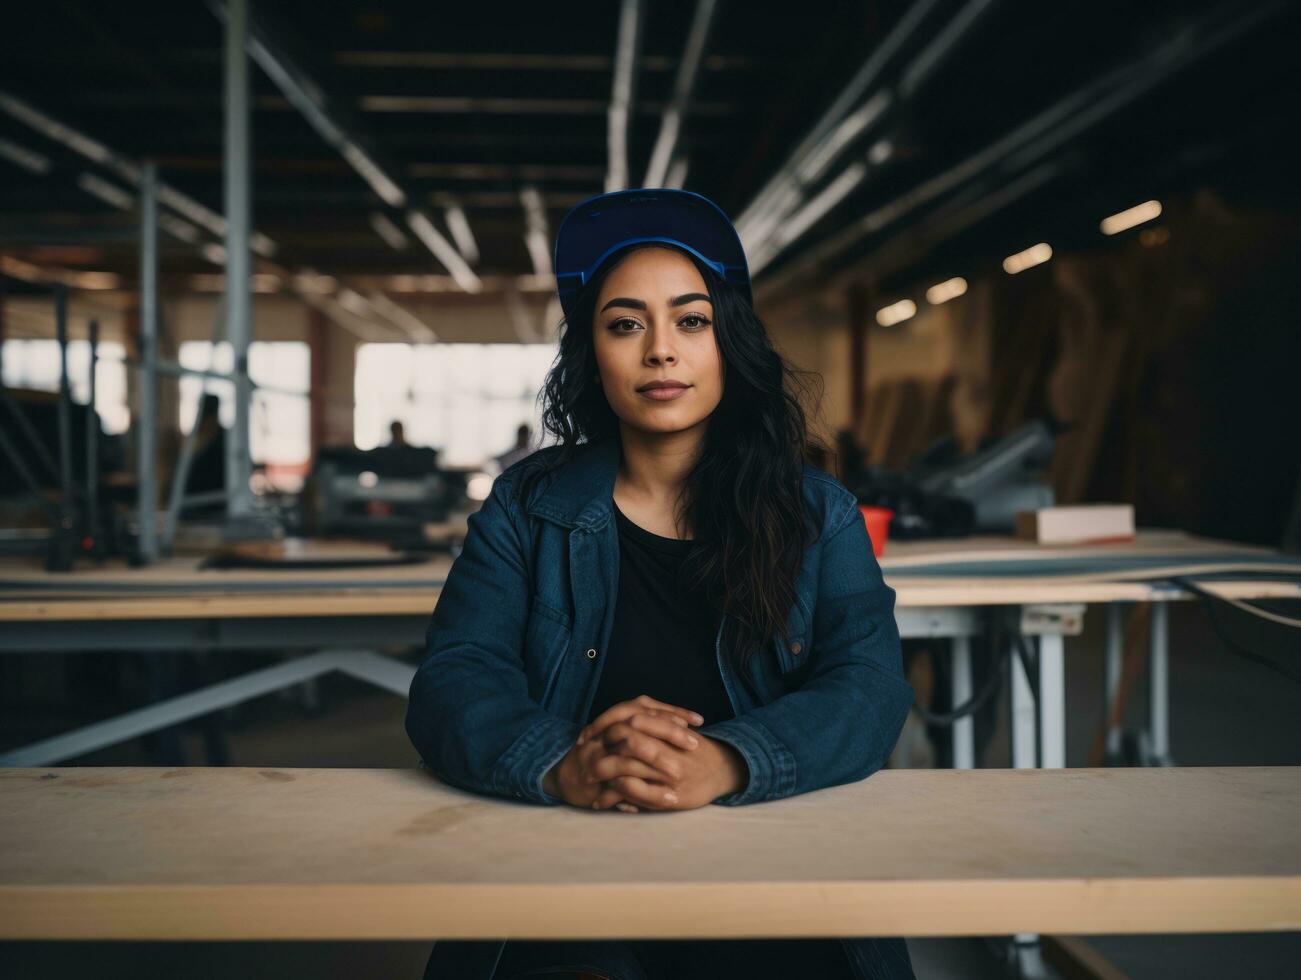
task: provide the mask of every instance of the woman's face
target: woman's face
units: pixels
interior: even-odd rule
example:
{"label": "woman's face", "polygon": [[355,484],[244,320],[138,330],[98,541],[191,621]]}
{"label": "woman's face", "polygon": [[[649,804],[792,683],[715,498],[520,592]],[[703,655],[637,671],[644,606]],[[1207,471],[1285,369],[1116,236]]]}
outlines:
{"label": "woman's face", "polygon": [[[646,247],[629,252],[606,276],[597,298],[593,322],[593,338],[601,385],[614,414],[626,425],[644,432],[661,433],[681,432],[704,423],[719,404],[723,389],[723,364],[713,328],[714,313],[704,281],[694,263],[672,248]],[[646,387],[664,381],[677,382],[686,387],[657,390]]]}

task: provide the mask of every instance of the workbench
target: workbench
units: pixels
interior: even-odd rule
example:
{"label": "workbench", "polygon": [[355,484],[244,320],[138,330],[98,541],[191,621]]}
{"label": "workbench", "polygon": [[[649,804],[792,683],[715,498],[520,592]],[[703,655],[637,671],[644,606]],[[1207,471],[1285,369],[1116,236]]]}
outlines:
{"label": "workbench", "polygon": [[542,807],[461,792],[419,770],[77,768],[0,770],[0,939],[268,940],[898,936],[1227,932],[1301,929],[1301,767],[1160,769],[982,770],[885,770],[859,782],[756,805],[641,814]]}
{"label": "workbench", "polygon": [[[0,654],[82,651],[278,650],[299,655],[286,662],[28,746],[0,753],[0,765],[47,765],[338,670],[405,697],[414,668],[375,650],[419,646],[452,559],[444,554],[419,563],[365,569],[225,570],[200,568],[196,558],[172,558],[145,568],[85,567],[62,575],[10,561],[0,564]],[[1231,543],[1209,541],[1174,532],[1144,531],[1131,543],[1048,548],[997,536],[922,542],[891,542],[881,564],[888,583],[897,591],[896,616],[902,636],[952,640],[952,705],[971,697],[970,639],[985,632],[994,614],[1037,646],[1033,678],[1018,658],[1012,658],[1012,766],[1056,768],[1065,765],[1064,637],[1080,631],[1086,604],[1107,605],[1107,698],[1114,698],[1120,667],[1121,613],[1127,604],[1152,602],[1149,739],[1159,761],[1169,761],[1167,602],[1189,599],[1188,592],[1158,580],[1162,574],[1218,575],[1204,587],[1226,598],[1301,598],[1301,557]],[[975,766],[971,717],[953,724],[955,766]]]}

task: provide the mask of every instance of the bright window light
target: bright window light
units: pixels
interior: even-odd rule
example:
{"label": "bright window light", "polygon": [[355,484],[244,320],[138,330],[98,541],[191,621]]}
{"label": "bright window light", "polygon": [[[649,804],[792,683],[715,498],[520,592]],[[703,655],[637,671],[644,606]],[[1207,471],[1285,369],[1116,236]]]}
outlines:
{"label": "bright window light", "polygon": [[[310,457],[310,348],[302,341],[273,342],[255,341],[249,345],[249,374],[252,381],[288,391],[253,391],[250,413],[249,449],[254,463],[295,465],[305,463]],[[234,424],[233,384],[227,381],[188,376],[180,379],[179,420],[181,431],[187,433],[192,425],[201,391],[217,395],[220,401],[219,420],[225,428]],[[178,360],[183,367],[226,373],[234,369],[231,345],[223,341],[214,346],[208,341],[187,341],[179,345]]]}
{"label": "bright window light", "polygon": [[508,451],[514,444],[518,425],[529,424],[536,445],[541,429],[537,397],[557,351],[555,344],[402,344],[374,343],[358,347],[354,375],[354,439],[359,449],[370,449],[389,443],[391,422],[401,421],[407,443],[440,449],[440,461],[448,466],[475,467]]}
{"label": "bright window light", "polygon": [[[3,342],[3,379],[6,387],[55,392],[59,386],[59,345],[55,339],[12,339]],[[96,407],[105,434],[121,434],[129,427],[130,415],[127,400],[127,373],[124,348],[119,342],[103,341],[97,345],[96,377]],[[83,404],[89,399],[90,348],[87,340],[70,340],[67,351],[69,386],[73,400]]]}

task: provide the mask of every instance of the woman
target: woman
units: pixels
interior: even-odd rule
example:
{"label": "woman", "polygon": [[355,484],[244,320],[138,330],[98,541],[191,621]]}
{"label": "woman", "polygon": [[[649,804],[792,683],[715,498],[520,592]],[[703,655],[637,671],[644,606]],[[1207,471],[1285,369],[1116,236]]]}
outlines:
{"label": "woman", "polygon": [[[775,351],[752,309],[745,256],[732,224],[711,201],[686,191],[642,189],[601,195],[571,210],[558,234],[555,269],[565,320],[559,355],[543,390],[545,427],[560,441],[505,470],[476,516],[430,621],[428,657],[413,680],[406,729],[428,767],[447,782],[478,792],[627,813],[756,803],[864,778],[885,764],[913,698],[902,673],[892,591],[884,584],[853,496],[833,478],[804,464],[806,418],[792,389],[796,374]],[[427,977],[457,975],[457,955],[486,954],[499,979],[571,971],[613,978],[728,976],[912,977],[903,940],[853,940],[436,944]]]}

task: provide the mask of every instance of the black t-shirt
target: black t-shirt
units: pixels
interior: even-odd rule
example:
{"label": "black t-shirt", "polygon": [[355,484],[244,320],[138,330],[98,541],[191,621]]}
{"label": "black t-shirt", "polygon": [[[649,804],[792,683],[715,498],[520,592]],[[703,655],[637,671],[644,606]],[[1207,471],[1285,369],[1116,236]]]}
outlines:
{"label": "black t-shirt", "polygon": [[617,600],[612,635],[588,722],[615,704],[643,694],[702,714],[706,725],[735,717],[718,668],[715,649],[718,615],[699,593],[688,590],[679,571],[696,542],[658,536],[635,524],[615,507],[620,556]]}

